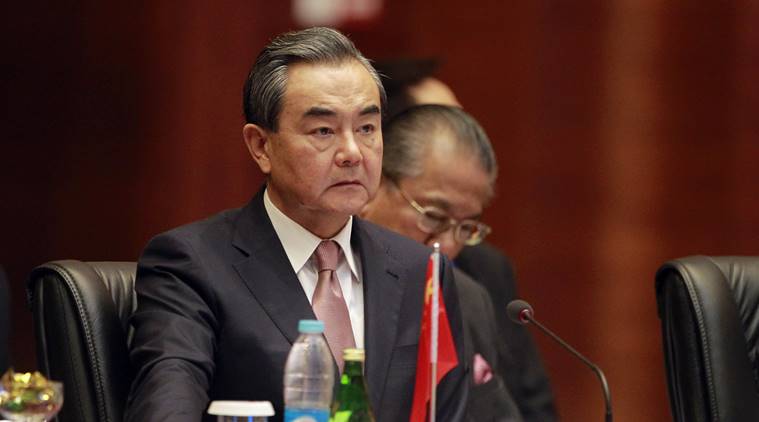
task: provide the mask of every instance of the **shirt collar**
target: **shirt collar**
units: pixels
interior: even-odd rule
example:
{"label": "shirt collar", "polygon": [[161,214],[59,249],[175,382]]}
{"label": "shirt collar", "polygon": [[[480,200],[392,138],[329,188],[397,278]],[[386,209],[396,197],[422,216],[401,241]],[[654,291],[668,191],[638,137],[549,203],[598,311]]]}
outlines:
{"label": "shirt collar", "polygon": [[[281,242],[295,274],[299,272],[313,254],[316,248],[323,239],[315,235],[280,211],[273,203],[269,197],[267,188],[264,193],[264,207]],[[360,280],[350,242],[353,218],[351,215],[343,228],[329,240],[333,240],[339,244],[341,248],[355,279]]]}

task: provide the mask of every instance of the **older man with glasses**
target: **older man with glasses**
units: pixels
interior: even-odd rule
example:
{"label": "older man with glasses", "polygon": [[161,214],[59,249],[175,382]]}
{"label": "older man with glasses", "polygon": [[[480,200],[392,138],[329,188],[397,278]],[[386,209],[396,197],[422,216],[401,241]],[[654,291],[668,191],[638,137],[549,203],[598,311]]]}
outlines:
{"label": "older man with glasses", "polygon": [[384,153],[381,185],[376,197],[364,207],[362,216],[373,222],[387,227],[428,245],[439,242],[442,251],[460,264],[454,273],[465,323],[466,361],[471,367],[472,387],[469,398],[467,414],[470,421],[552,421],[556,418],[550,385],[531,337],[525,329],[495,315],[505,313],[505,305],[516,296],[511,266],[503,255],[481,241],[492,231],[490,227],[478,220],[491,197],[498,170],[496,160],[489,139],[479,124],[459,107],[440,105],[422,105],[413,107],[394,117],[384,129]]}
{"label": "older man with glasses", "polygon": [[489,226],[477,220],[469,219],[457,220],[451,217],[444,211],[434,206],[423,206],[418,203],[400,188],[396,182],[388,180],[397,187],[400,194],[419,214],[417,217],[417,227],[424,233],[434,236],[439,235],[453,229],[454,241],[458,244],[474,246],[480,243],[492,230]]}

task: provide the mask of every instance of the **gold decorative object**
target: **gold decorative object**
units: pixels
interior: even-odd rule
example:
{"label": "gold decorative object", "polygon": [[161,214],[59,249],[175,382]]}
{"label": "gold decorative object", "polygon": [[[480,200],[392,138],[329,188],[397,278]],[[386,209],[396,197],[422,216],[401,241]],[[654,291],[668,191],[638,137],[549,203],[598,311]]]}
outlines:
{"label": "gold decorative object", "polygon": [[59,411],[63,403],[63,383],[47,380],[40,372],[28,373],[16,373],[10,368],[0,379],[0,414],[4,418],[15,421],[34,422],[42,422],[53,418]]}

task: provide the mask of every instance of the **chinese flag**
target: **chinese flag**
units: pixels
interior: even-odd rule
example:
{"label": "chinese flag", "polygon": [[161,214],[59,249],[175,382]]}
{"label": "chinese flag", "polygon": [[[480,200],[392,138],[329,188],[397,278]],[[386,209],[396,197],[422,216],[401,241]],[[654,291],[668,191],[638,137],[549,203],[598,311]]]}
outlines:
{"label": "chinese flag", "polygon": [[[432,312],[433,274],[433,257],[431,256],[428,266],[424,308],[421,324],[414,393],[410,422],[425,422],[431,393],[430,382],[431,372],[430,361]],[[458,365],[458,360],[442,295],[438,295],[439,310],[438,361],[436,377],[435,388],[442,378],[452,369]]]}

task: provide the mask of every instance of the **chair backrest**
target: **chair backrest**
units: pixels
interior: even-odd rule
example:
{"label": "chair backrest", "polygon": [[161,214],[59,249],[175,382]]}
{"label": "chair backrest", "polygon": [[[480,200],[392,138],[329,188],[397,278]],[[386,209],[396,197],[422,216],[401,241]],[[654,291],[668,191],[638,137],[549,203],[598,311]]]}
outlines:
{"label": "chair backrest", "polygon": [[68,260],[50,262],[34,269],[28,283],[28,295],[34,316],[38,363],[47,377],[64,382],[64,405],[57,419],[62,422],[121,422],[133,374],[130,366],[128,352],[129,334],[128,319],[137,305],[133,291],[136,268],[135,262],[85,262]]}
{"label": "chair backrest", "polygon": [[676,422],[759,422],[759,257],[716,257],[694,256],[666,262],[656,274],[656,290],[658,309],[662,329],[665,363],[672,414]]}

